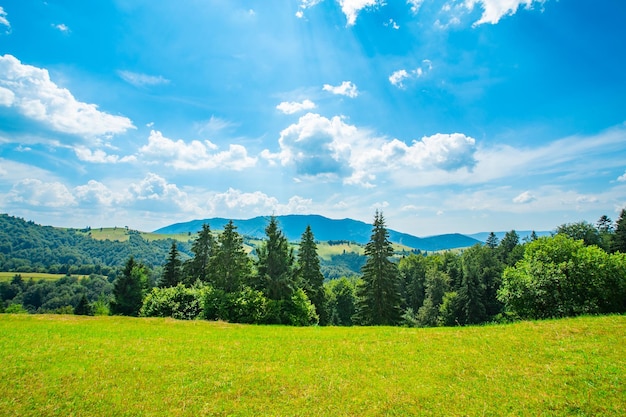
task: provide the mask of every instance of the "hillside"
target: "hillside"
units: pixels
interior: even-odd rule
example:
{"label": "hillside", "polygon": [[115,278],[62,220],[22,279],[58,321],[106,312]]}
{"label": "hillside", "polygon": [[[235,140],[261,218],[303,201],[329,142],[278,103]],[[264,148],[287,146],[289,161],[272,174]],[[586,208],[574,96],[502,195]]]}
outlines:
{"label": "hillside", "polygon": [[[366,244],[370,239],[372,228],[371,224],[351,219],[331,219],[318,215],[286,215],[276,217],[287,239],[291,241],[298,241],[306,227],[310,225],[317,241],[339,241],[343,240],[362,244]],[[414,249],[425,251],[434,251],[458,248],[468,247],[480,242],[476,239],[460,234],[447,234],[420,238],[415,236],[389,229],[389,235],[390,241]],[[200,230],[203,224],[208,223],[213,230],[221,230],[228,223],[229,219],[221,218],[206,219],[174,224],[158,229],[153,233],[166,234],[194,233]],[[269,216],[260,216],[249,219],[233,220],[240,234],[257,238],[265,238],[265,228],[269,221]]]}

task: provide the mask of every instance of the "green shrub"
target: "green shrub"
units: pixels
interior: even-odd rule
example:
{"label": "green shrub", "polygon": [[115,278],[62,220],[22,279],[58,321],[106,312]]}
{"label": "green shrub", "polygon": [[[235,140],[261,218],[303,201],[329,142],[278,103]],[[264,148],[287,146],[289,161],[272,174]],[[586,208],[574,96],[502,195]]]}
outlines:
{"label": "green shrub", "polygon": [[20,304],[11,304],[5,309],[5,313],[10,314],[28,314],[28,311]]}
{"label": "green shrub", "polygon": [[182,284],[178,284],[176,287],[160,288],[154,288],[145,298],[139,314],[145,317],[170,317],[183,320],[192,320],[200,316],[202,312],[202,296],[203,288],[194,287],[189,289]]}

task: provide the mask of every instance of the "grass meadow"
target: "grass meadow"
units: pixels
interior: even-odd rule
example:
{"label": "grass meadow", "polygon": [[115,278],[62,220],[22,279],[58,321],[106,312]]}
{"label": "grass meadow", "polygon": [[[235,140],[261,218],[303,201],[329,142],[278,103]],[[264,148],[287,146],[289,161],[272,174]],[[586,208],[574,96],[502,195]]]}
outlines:
{"label": "grass meadow", "polygon": [[626,316],[591,317],[479,327],[418,329],[381,327],[325,328],[238,325],[215,322],[113,317],[87,317],[48,315],[0,315],[0,416],[202,416],[405,416],[409,415],[440,416],[626,416]]}
{"label": "grass meadow", "polygon": [[[15,275],[20,275],[25,282],[31,278],[36,281],[41,280],[55,281],[66,276],[66,274],[52,274],[48,273],[26,272],[0,272],[0,282],[4,281],[7,282],[13,279]],[[87,275],[71,275],[81,279],[87,277]]]}

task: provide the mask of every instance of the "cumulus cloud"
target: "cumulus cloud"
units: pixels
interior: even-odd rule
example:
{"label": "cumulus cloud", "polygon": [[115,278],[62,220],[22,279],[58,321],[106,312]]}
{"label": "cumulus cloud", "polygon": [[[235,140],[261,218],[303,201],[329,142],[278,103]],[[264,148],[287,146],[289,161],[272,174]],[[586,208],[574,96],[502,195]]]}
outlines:
{"label": "cumulus cloud", "polygon": [[529,192],[530,191],[526,191],[516,196],[513,200],[513,202],[517,204],[526,204],[536,200],[536,197]]}
{"label": "cumulus cloud", "polygon": [[118,71],[118,74],[124,81],[137,87],[153,86],[167,84],[171,81],[159,75],[157,76],[139,73],[128,71]]}
{"label": "cumulus cloud", "polygon": [[69,90],[57,86],[51,79],[47,70],[23,64],[14,56],[7,54],[0,57],[0,104],[14,108],[24,116],[42,123],[58,132],[92,137],[110,134],[122,133],[134,127],[129,118],[112,115],[98,110],[97,105],[84,103],[76,100]]}
{"label": "cumulus cloud", "polygon": [[306,99],[301,102],[282,102],[276,106],[277,109],[285,114],[292,114],[306,110],[314,109],[316,107],[315,103],[310,100]]}
{"label": "cumulus cloud", "polygon": [[152,130],[148,139],[148,144],[140,148],[139,154],[153,163],[161,163],[167,166],[182,170],[217,169],[241,170],[255,166],[257,159],[249,156],[245,147],[234,144],[229,145],[229,150],[217,152],[218,146],[208,141],[202,141],[194,140],[188,143],[181,140],[174,140],[164,137],[161,132]]}
{"label": "cumulus cloud", "polygon": [[325,84],[322,90],[330,92],[337,95],[343,95],[352,98],[354,98],[358,96],[357,86],[350,81],[344,81],[338,86],[333,86],[329,84]]}
{"label": "cumulus cloud", "polygon": [[463,168],[470,170],[475,166],[475,139],[459,133],[449,134],[438,134],[423,138],[409,145],[397,139],[389,140],[377,137],[367,131],[346,123],[341,117],[326,118],[318,114],[309,113],[281,132],[279,140],[280,151],[274,154],[266,150],[261,155],[270,161],[279,162],[282,166],[294,166],[298,176],[305,177],[317,177],[329,180],[343,179],[344,183],[372,187],[377,173],[387,173],[399,170],[409,171],[438,170],[451,172]]}
{"label": "cumulus cloud", "polygon": [[313,201],[309,199],[298,196],[292,196],[287,203],[282,203],[275,197],[270,196],[260,191],[246,192],[236,189],[230,188],[225,192],[212,194],[206,203],[210,208],[211,212],[220,215],[226,215],[230,217],[242,217],[247,218],[259,215],[266,215],[269,213],[273,213],[277,215],[297,213],[304,213],[310,211]]}
{"label": "cumulus cloud", "polygon": [[360,11],[365,8],[385,5],[384,0],[339,0],[342,11],[345,15],[347,20],[347,26],[351,26],[355,24],[357,16]]}
{"label": "cumulus cloud", "polygon": [[524,5],[527,9],[531,9],[534,3],[542,4],[547,0],[465,0],[464,4],[467,9],[473,10],[474,6],[478,4],[482,5],[483,13],[480,19],[473,24],[476,26],[486,23],[497,24],[501,18],[508,15],[512,15],[516,13],[520,5]]}
{"label": "cumulus cloud", "polygon": [[102,183],[91,179],[87,184],[75,187],[73,191],[75,198],[82,204],[90,204],[107,207],[124,203],[127,197],[124,193],[115,193],[111,191],[112,190]]}
{"label": "cumulus cloud", "polygon": [[405,69],[398,70],[393,73],[389,76],[389,80],[391,84],[399,88],[404,88],[404,81],[412,79],[417,79],[422,77],[432,70],[432,62],[426,59],[422,61],[422,66],[414,69],[415,70],[408,71]]}
{"label": "cumulus cloud", "polygon": [[626,182],[626,171],[625,173],[617,178],[617,181],[620,182]]}
{"label": "cumulus cloud", "polygon": [[31,206],[57,208],[62,207],[67,207],[76,205],[76,201],[72,194],[65,185],[59,182],[44,182],[38,179],[23,179],[14,185],[8,195],[8,201],[14,203],[26,204]]}
{"label": "cumulus cloud", "polygon": [[82,146],[78,146],[74,148],[76,156],[82,161],[94,163],[112,163],[127,162],[131,162],[136,160],[136,156],[130,156],[120,157],[117,155],[111,155],[100,149],[92,150],[86,147]]}

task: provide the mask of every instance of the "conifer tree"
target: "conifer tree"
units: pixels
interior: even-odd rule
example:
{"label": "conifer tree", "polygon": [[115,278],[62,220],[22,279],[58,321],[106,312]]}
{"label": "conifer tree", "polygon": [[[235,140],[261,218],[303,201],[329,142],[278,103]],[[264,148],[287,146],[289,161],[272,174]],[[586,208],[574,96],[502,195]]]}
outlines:
{"label": "conifer tree", "polygon": [[237,291],[249,276],[251,271],[250,261],[243,247],[243,239],[236,230],[237,229],[232,220],[225,227],[223,232],[218,238],[218,243],[214,251],[215,253],[210,262],[211,272],[213,279],[213,285],[217,288],[229,292]]}
{"label": "conifer tree", "polygon": [[366,262],[362,269],[363,274],[362,283],[357,289],[357,311],[355,316],[356,322],[365,325],[394,325],[399,323],[401,317],[400,308],[401,299],[400,295],[398,266],[389,259],[393,254],[393,248],[388,238],[388,234],[382,212],[376,211],[371,238],[365,248]]}
{"label": "conifer tree", "polygon": [[197,236],[192,245],[191,250],[194,255],[194,257],[188,261],[185,266],[186,279],[185,280],[187,284],[191,285],[197,280],[204,282],[210,282],[211,280],[209,264],[210,260],[214,253],[216,243],[215,238],[212,233],[209,224],[203,224],[201,230],[197,232]]}
{"label": "conifer tree", "polygon": [[485,245],[491,249],[495,249],[498,245],[499,244],[499,240],[495,234],[494,232],[490,232],[490,233],[485,243]]}
{"label": "conifer tree", "polygon": [[270,221],[265,230],[268,239],[258,249],[258,259],[257,266],[259,282],[258,286],[267,296],[270,300],[286,300],[290,298],[295,290],[293,268],[294,260],[293,251],[289,246],[287,239],[279,228],[275,216],[271,216]]}
{"label": "conifer tree", "polygon": [[298,263],[297,276],[302,287],[308,297],[315,307],[320,320],[320,324],[325,325],[329,321],[326,313],[325,292],[323,285],[324,281],[324,277],[321,272],[319,259],[316,242],[312,231],[309,224],[302,235],[298,257]]}
{"label": "conifer tree", "polygon": [[622,209],[620,216],[616,223],[615,231],[611,243],[611,252],[617,252],[626,253],[626,209]]}
{"label": "conifer tree", "polygon": [[130,257],[126,264],[122,275],[118,277],[114,283],[113,293],[114,299],[111,303],[111,313],[115,315],[122,315],[137,316],[142,305],[143,297],[147,289],[148,277],[148,273],[145,266],[135,261],[133,257]]}
{"label": "conifer tree", "polygon": [[159,284],[160,287],[174,287],[181,283],[182,279],[182,263],[179,257],[179,253],[177,247],[176,242],[172,242],[171,248],[169,254],[167,261],[164,266],[164,270],[163,275]]}

